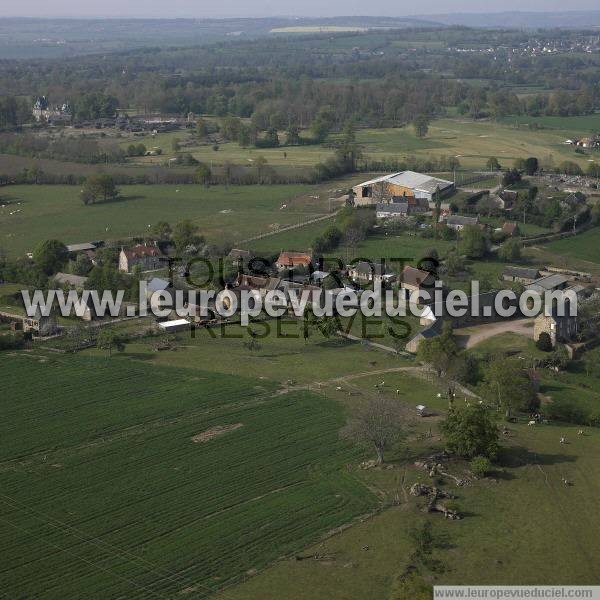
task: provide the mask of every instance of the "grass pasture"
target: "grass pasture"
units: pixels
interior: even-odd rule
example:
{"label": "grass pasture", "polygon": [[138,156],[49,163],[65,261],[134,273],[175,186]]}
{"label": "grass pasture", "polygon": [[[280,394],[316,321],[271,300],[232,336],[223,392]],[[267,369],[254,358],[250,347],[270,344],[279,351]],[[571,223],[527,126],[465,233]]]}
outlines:
{"label": "grass pasture", "polygon": [[548,250],[556,254],[594,263],[600,263],[600,227],[596,227],[574,237],[570,237],[549,243],[546,247]]}
{"label": "grass pasture", "polygon": [[[503,438],[499,466],[490,478],[476,481],[470,486],[458,488],[447,482],[442,486],[457,496],[457,502],[466,517],[460,521],[445,520],[439,515],[424,515],[419,508],[424,503],[406,494],[411,484],[417,481],[431,485],[431,478],[413,465],[414,456],[440,449],[434,418],[422,420],[421,429],[433,428],[433,438],[417,441],[411,436],[410,449],[390,457],[391,469],[364,471],[363,477],[389,507],[378,515],[303,551],[302,556],[318,554],[328,560],[281,561],[257,576],[217,597],[221,600],[274,600],[280,597],[280,590],[286,589],[286,600],[306,600],[317,597],[350,600],[403,597],[399,577],[408,565],[412,550],[409,533],[414,526],[429,521],[434,535],[445,542],[442,547],[433,551],[433,558],[437,561],[438,571],[424,570],[423,577],[430,585],[536,585],[594,585],[600,574],[595,556],[600,550],[600,542],[595,534],[598,524],[596,505],[597,484],[600,468],[597,458],[600,447],[600,430],[587,428],[584,436],[578,436],[575,426],[549,425],[532,428],[523,423],[509,425],[510,435]],[[413,388],[401,387],[399,398],[412,406],[424,397],[428,405],[437,408],[427,384],[413,381]],[[402,379],[387,375],[386,386],[402,385]],[[560,547],[561,561],[552,560],[556,547]],[[373,381],[361,380],[363,389],[367,391]],[[558,439],[564,435],[569,443],[561,445]],[[562,478],[567,478],[572,484],[565,487]],[[462,472],[456,466],[452,472]]]}
{"label": "grass pasture", "polygon": [[[271,563],[279,557],[316,541],[322,534],[374,508],[376,497],[342,467],[352,454],[336,434],[343,421],[342,408],[333,401],[302,391],[274,396],[274,385],[268,381],[146,364],[141,360],[88,356],[46,357],[41,354],[4,355],[0,368],[4,391],[1,403],[0,522],[3,592],[9,597],[174,597],[182,593],[200,598]],[[192,438],[217,426],[238,425],[236,429],[202,443],[193,443]]]}
{"label": "grass pasture", "polygon": [[78,186],[21,185],[2,188],[1,200],[10,202],[4,208],[0,208],[0,244],[10,255],[19,255],[32,250],[40,240],[57,238],[68,244],[100,239],[115,239],[145,234],[149,225],[165,219],[173,225],[186,218],[194,221],[209,241],[238,240],[283,226],[305,221],[328,212],[328,192],[319,186],[295,185],[213,187],[208,189],[198,185],[152,185],[120,186],[122,199],[114,202],[84,206],[80,199]]}
{"label": "grass pasture", "polygon": [[[597,158],[596,154],[575,154],[573,147],[564,145],[566,139],[592,132],[600,128],[600,114],[587,117],[544,117],[537,120],[526,118],[527,123],[540,121],[544,128],[530,129],[522,119],[508,119],[502,122],[487,120],[475,121],[464,118],[445,118],[432,121],[426,138],[417,138],[412,126],[376,129],[357,129],[356,136],[365,156],[372,159],[417,157],[428,158],[445,155],[458,157],[463,168],[484,169],[488,158],[495,155],[504,167],[510,167],[516,158],[536,156],[545,167],[555,165],[565,160],[575,161],[585,170],[591,159]],[[211,144],[198,145],[184,131],[137,139],[149,146],[160,146],[163,150],[162,156],[133,159],[133,163],[142,165],[161,164],[174,155],[171,146],[172,138],[177,137],[184,141],[189,138],[189,144],[182,148],[181,152],[190,153],[198,160],[214,165],[220,165],[226,162],[250,166],[259,155],[265,157],[270,165],[279,169],[287,167],[293,169],[312,166],[333,156],[332,144],[296,146],[263,149],[243,148],[236,142],[221,143],[217,152]],[[332,134],[329,141],[335,142],[337,136]],[[284,133],[280,132],[281,144],[285,139]],[[125,147],[133,140],[129,140],[121,145]]]}

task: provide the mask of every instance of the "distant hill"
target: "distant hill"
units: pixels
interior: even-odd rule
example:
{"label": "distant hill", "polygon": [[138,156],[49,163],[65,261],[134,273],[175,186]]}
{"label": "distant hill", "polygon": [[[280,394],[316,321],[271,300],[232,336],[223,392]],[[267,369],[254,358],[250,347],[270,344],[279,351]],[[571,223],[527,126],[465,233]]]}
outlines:
{"label": "distant hill", "polygon": [[476,27],[533,29],[538,28],[560,28],[579,29],[600,28],[600,11],[539,12],[513,12],[485,13],[462,13],[435,15],[428,15],[416,18],[424,19],[446,25],[458,25]]}

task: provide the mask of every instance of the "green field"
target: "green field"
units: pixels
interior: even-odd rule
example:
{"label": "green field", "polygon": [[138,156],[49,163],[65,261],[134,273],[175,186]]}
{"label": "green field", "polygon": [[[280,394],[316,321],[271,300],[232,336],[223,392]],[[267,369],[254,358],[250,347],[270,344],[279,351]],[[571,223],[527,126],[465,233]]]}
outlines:
{"label": "green field", "polygon": [[[427,136],[421,139],[417,138],[412,127],[373,129],[358,129],[357,142],[361,144],[365,157],[374,159],[391,158],[401,159],[413,156],[424,158],[447,156],[458,157],[463,167],[482,169],[489,157],[495,156],[505,168],[511,166],[514,159],[536,156],[544,166],[549,167],[570,159],[585,169],[589,163],[597,155],[580,155],[575,153],[573,147],[562,144],[566,139],[579,136],[600,129],[600,114],[587,117],[543,117],[541,121],[547,120],[547,129],[532,130],[524,126],[522,121],[511,119],[501,122],[487,120],[477,121],[455,118],[437,119],[430,124]],[[250,166],[257,156],[263,155],[270,165],[280,167],[308,167],[333,156],[333,149],[322,145],[293,146],[269,149],[241,148],[237,142],[225,142],[216,153],[210,143],[201,146],[192,144],[180,151],[190,153],[199,160],[216,166],[228,161],[234,164]],[[182,131],[180,135],[170,133],[141,139],[148,147],[156,145],[163,149],[164,154],[158,157],[146,157],[134,159],[136,164],[161,164],[174,155],[171,149],[171,141],[174,136],[186,141],[188,134]],[[284,133],[280,132],[281,142],[285,139]],[[335,141],[337,135],[332,135],[330,141]],[[530,123],[536,119],[526,119]]]}
{"label": "green field", "polygon": [[173,225],[181,220],[192,219],[209,241],[235,241],[279,227],[304,221],[326,213],[329,209],[330,186],[277,185],[271,186],[215,186],[208,189],[198,185],[155,185],[121,186],[121,200],[84,206],[80,199],[78,186],[21,185],[1,188],[0,205],[8,203],[4,208],[0,208],[0,246],[12,255],[19,255],[32,250],[39,241],[55,237],[68,244],[101,239],[106,240],[145,234],[149,226],[161,220],[167,220]]}
{"label": "green field", "polygon": [[[4,391],[0,405],[2,450],[0,469],[0,538],[2,542],[3,593],[11,597],[174,597],[183,593],[199,598],[266,565],[279,557],[317,540],[323,533],[376,506],[375,496],[342,467],[353,455],[336,434],[343,421],[341,407],[333,401],[302,391],[275,396],[273,383],[255,378],[225,376],[204,371],[145,365],[141,360],[87,356],[50,357],[23,354],[3,357],[0,368]],[[240,425],[237,429],[200,444],[191,438],[217,426]]]}
{"label": "green field", "polygon": [[549,243],[547,249],[556,254],[575,258],[584,261],[588,261],[594,263],[600,263],[600,228],[596,227],[572,238],[567,238]]}
{"label": "green field", "polygon": [[600,112],[592,115],[567,117],[549,116],[534,117],[530,116],[515,116],[507,117],[502,121],[508,125],[526,125],[533,124],[541,126],[545,128],[574,132],[571,137],[592,132],[600,129]]}
{"label": "green field", "polygon": [[[256,577],[218,597],[224,600],[277,600],[283,588],[288,600],[308,600],[315,597],[349,600],[369,598],[395,599],[400,587],[399,577],[410,563],[411,545],[409,533],[416,523],[430,522],[435,535],[444,541],[443,547],[434,551],[436,570],[420,567],[427,584],[474,585],[596,584],[600,570],[594,557],[600,550],[600,541],[596,535],[598,520],[595,504],[598,491],[600,430],[585,428],[585,436],[577,436],[578,427],[552,423],[532,428],[523,423],[509,424],[509,435],[503,437],[499,466],[489,479],[477,480],[469,486],[459,488],[444,479],[443,488],[457,495],[457,503],[466,516],[462,521],[448,521],[437,515],[425,515],[418,508],[423,504],[406,493],[415,480],[431,485],[431,479],[413,464],[416,457],[428,454],[441,447],[437,431],[437,416],[416,422],[407,443],[390,457],[391,469],[365,471],[363,476],[368,485],[375,490],[387,509],[380,514],[304,551],[303,556],[320,555],[324,560],[283,560]],[[436,397],[435,388],[426,382],[408,378],[403,372],[385,375],[385,391],[410,407],[421,401],[435,411],[445,412],[448,404]],[[350,389],[354,397],[373,395],[373,385],[383,377],[370,377],[355,381]],[[466,474],[467,465],[458,464],[450,472]],[[417,433],[433,430],[433,438],[420,439]],[[557,546],[561,547],[561,561],[551,560]],[[569,443],[562,445],[558,442],[564,435]],[[568,479],[572,485],[565,486],[562,478]]]}

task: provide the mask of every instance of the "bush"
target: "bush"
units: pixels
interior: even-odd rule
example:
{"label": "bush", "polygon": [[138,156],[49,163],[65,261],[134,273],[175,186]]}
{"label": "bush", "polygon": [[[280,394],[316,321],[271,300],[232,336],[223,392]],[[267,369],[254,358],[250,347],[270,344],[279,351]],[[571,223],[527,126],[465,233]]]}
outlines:
{"label": "bush", "polygon": [[546,332],[542,332],[536,342],[536,346],[540,351],[547,352],[551,352],[553,349],[553,347],[550,335]]}
{"label": "bush", "polygon": [[492,469],[492,465],[490,461],[487,457],[483,456],[476,456],[471,460],[470,464],[470,468],[474,475],[478,477],[485,477]]}

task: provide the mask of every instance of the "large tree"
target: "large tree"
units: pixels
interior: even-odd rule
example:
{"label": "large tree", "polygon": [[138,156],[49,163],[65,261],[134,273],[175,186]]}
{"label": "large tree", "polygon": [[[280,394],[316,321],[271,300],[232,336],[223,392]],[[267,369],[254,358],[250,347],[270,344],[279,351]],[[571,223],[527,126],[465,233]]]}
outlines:
{"label": "large tree", "polygon": [[107,201],[116,199],[119,195],[119,191],[111,174],[97,174],[88,177],[84,183],[81,193],[81,198],[84,204],[92,204],[100,200]]}
{"label": "large tree", "polygon": [[477,456],[483,456],[494,459],[498,451],[498,430],[488,411],[477,403],[458,408],[451,408],[445,420],[441,425],[441,430],[447,450],[461,457],[471,459]]}
{"label": "large tree", "polygon": [[537,409],[539,403],[535,389],[533,384],[521,366],[512,359],[505,358],[491,360],[485,369],[484,382],[484,394],[486,398],[500,409],[504,410],[507,418],[511,417],[514,411],[521,410],[529,411]]}
{"label": "large tree", "polygon": [[198,226],[189,220],[184,220],[174,226],[172,238],[179,253],[184,253],[193,248],[198,248],[198,246],[204,242],[204,237],[200,235]]}
{"label": "large tree", "polygon": [[396,400],[380,396],[367,401],[356,410],[342,432],[343,436],[357,444],[372,448],[376,453],[378,464],[384,464],[385,452],[401,439],[403,435],[404,422],[401,404]]}
{"label": "large tree", "polygon": [[478,225],[466,225],[460,233],[459,247],[462,254],[463,254],[470,258],[481,258],[486,254],[488,247],[488,242],[487,237]]}
{"label": "large tree", "polygon": [[425,138],[429,130],[429,118],[425,115],[421,114],[416,117],[413,122],[413,126],[415,131],[416,136],[419,138]]}
{"label": "large tree", "polygon": [[67,261],[68,257],[68,252],[66,247],[60,240],[51,239],[39,243],[33,251],[33,260],[37,266],[43,270],[48,276],[59,271]]}

